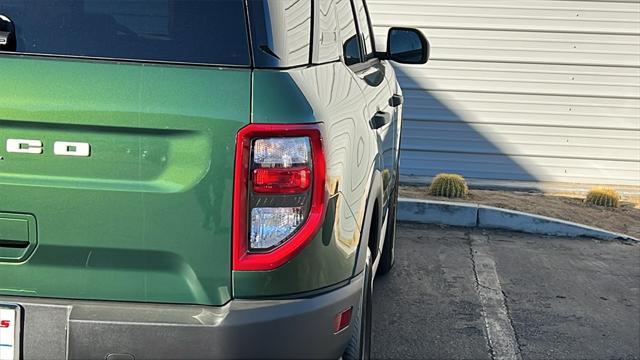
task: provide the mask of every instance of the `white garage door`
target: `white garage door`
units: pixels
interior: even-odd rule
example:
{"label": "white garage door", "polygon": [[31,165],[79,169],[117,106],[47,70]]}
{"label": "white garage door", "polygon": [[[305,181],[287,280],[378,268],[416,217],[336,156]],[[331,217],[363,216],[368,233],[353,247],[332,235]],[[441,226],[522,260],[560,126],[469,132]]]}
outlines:
{"label": "white garage door", "polygon": [[469,178],[489,180],[498,183],[503,180],[640,186],[640,2],[635,0],[600,1],[516,0],[479,1],[475,0],[368,0],[377,38],[393,25],[420,28],[432,43],[432,60],[425,66],[396,66],[406,100],[401,165],[402,178],[426,181],[438,172],[458,172]]}

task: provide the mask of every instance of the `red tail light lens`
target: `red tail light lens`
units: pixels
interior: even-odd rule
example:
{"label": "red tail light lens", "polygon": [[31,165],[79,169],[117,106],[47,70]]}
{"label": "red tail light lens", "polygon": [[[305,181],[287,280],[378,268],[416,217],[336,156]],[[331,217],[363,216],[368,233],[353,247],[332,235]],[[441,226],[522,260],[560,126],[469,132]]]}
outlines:
{"label": "red tail light lens", "polygon": [[253,191],[257,193],[269,193],[292,194],[305,192],[311,184],[311,170],[307,167],[297,167],[295,168],[258,168],[253,171]]}
{"label": "red tail light lens", "polygon": [[325,165],[320,131],[317,125],[296,125],[280,124],[276,125],[252,124],[238,131],[237,142],[234,187],[233,222],[233,270],[270,270],[280,266],[297,254],[317,232],[323,219],[325,190]]}

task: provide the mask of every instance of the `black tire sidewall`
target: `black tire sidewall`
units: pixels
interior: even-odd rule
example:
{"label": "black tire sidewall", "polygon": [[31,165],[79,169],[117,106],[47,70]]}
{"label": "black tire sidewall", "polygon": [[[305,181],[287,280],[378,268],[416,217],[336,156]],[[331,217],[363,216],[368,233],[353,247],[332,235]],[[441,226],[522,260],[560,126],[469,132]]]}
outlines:
{"label": "black tire sidewall", "polygon": [[371,345],[372,321],[372,285],[373,279],[371,266],[370,262],[367,266],[367,272],[365,275],[365,287],[363,293],[362,305],[363,309],[361,313],[361,348],[362,350],[360,359],[370,359]]}
{"label": "black tire sidewall", "polygon": [[387,227],[385,233],[383,249],[381,255],[380,262],[377,273],[379,275],[386,275],[391,269],[395,262],[395,238],[398,197],[398,185],[397,182],[392,197],[392,202],[387,215]]}
{"label": "black tire sidewall", "polygon": [[351,341],[345,350],[342,359],[347,360],[363,360],[370,359],[371,340],[372,308],[372,264],[371,255],[369,254],[367,259],[364,276],[364,281],[361,302],[357,311],[357,317],[352,322],[352,336]]}

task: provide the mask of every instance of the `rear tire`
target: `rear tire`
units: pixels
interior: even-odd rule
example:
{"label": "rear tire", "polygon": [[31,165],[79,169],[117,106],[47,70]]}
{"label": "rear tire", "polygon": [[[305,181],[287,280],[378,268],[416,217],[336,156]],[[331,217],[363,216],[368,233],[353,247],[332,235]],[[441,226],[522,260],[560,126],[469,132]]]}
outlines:
{"label": "rear tire", "polygon": [[384,243],[379,264],[377,271],[377,275],[381,276],[387,274],[392,269],[395,262],[395,245],[396,221],[398,197],[398,186],[397,182],[391,199],[392,202],[389,208],[387,216],[387,226],[385,234]]}
{"label": "rear tire", "polygon": [[355,314],[357,314],[352,323],[352,338],[342,357],[343,360],[366,360],[370,359],[371,330],[372,308],[372,261],[370,252],[367,248],[367,257],[364,277],[363,294],[361,303]]}

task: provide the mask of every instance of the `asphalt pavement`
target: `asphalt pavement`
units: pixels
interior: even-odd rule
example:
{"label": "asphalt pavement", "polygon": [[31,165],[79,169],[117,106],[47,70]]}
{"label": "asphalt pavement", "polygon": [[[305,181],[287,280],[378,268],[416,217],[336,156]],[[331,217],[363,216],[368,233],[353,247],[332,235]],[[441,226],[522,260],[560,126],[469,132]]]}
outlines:
{"label": "asphalt pavement", "polygon": [[582,359],[640,358],[640,244],[579,238],[561,238],[510,232],[408,224],[399,224],[396,251],[396,264],[390,274],[375,280],[374,295],[372,357],[380,359]]}

